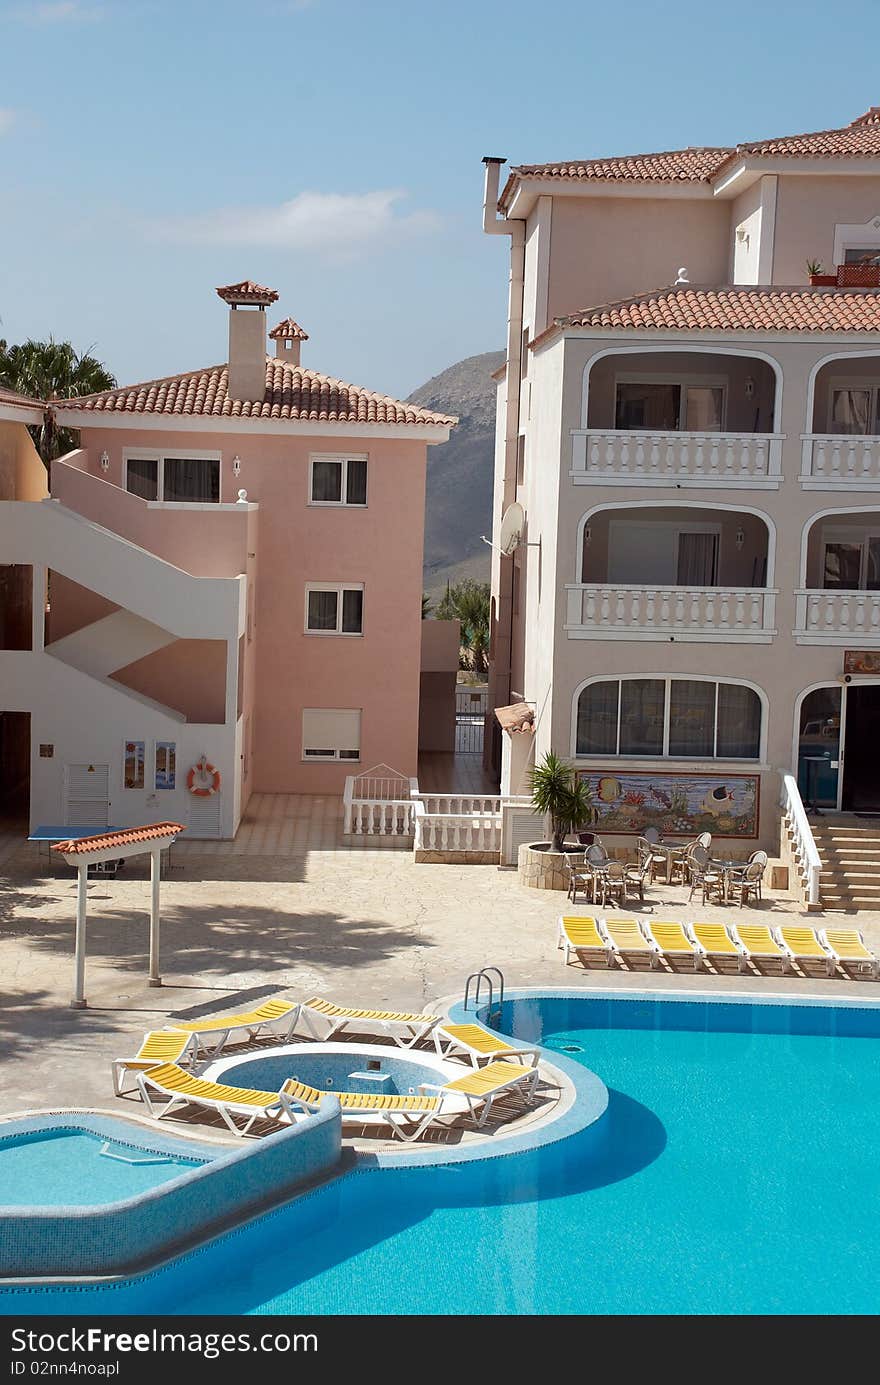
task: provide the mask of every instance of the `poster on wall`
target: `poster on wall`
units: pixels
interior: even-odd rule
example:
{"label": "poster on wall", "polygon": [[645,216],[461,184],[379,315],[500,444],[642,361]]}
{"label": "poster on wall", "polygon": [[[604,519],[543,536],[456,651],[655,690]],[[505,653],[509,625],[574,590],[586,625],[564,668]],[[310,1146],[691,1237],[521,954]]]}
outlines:
{"label": "poster on wall", "polygon": [[145,785],[145,743],[141,741],[125,741],[123,786],[128,789],[143,789]]}
{"label": "poster on wall", "polygon": [[174,790],[176,786],[176,743],[171,742],[157,741],[155,748],[155,790]]}
{"label": "poster on wall", "polygon": [[659,772],[655,771],[623,772],[580,770],[577,775],[590,788],[592,804],[591,824],[608,833],[642,835],[647,828],[654,827],[664,837],[692,837],[706,830],[716,837],[749,839],[758,837],[760,776],[756,775],[720,775]]}
{"label": "poster on wall", "polygon": [[844,673],[852,675],[862,674],[867,675],[875,675],[880,674],[880,651],[844,651]]}

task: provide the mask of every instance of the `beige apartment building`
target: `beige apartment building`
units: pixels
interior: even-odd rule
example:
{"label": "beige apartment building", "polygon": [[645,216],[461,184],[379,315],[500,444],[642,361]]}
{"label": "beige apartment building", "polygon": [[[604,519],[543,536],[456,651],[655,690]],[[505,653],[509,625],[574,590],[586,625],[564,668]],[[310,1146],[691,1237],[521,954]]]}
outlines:
{"label": "beige apartment building", "polygon": [[[756,846],[779,848],[781,803],[798,794],[808,812],[880,813],[880,107],[837,129],[719,148],[514,167],[500,189],[501,160],[486,159],[485,231],[510,238],[510,304],[506,367],[499,373],[492,572],[492,707],[525,700],[534,710],[533,750],[570,756],[592,785],[597,825],[623,842],[650,824],[673,836],[707,828],[739,855]],[[505,736],[504,790],[522,789],[522,768],[509,762],[511,738]],[[521,534],[509,557],[501,553],[502,519],[513,504],[503,535]],[[486,753],[501,770],[501,736],[497,732]]]}

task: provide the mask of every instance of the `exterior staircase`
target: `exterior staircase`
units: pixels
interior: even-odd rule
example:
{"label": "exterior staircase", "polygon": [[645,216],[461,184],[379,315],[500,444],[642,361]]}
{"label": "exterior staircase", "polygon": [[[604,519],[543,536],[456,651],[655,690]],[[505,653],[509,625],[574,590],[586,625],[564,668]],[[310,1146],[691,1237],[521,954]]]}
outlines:
{"label": "exterior staircase", "polygon": [[810,818],[810,824],[822,865],[819,888],[821,905],[825,910],[837,911],[880,910],[880,816],[875,819],[848,814],[827,814]]}

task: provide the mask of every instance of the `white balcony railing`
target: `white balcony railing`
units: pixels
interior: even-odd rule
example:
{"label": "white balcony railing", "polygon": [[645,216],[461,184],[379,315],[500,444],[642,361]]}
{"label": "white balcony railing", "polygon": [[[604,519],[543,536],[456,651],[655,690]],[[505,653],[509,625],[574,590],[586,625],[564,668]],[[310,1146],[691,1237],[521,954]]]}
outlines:
{"label": "white balcony railing", "polygon": [[819,901],[819,884],[822,864],[795,778],[789,773],[783,771],[781,804],[785,826],[788,832],[795,864],[803,888],[806,904],[816,906]]}
{"label": "white balcony railing", "polygon": [[674,586],[648,586],[621,584],[572,584],[567,586],[567,617],[565,626],[569,639],[660,640],[769,643],[777,632],[774,626],[776,591],[756,588],[681,588]]}
{"label": "white balcony railing", "polygon": [[855,643],[864,646],[880,645],[880,592],[825,590],[802,590],[797,592],[796,621],[795,635],[798,643],[844,645]]}
{"label": "white balcony railing", "polygon": [[781,476],[783,435],[752,433],[647,432],[628,430],[589,430],[574,430],[571,476],[575,484],[638,485],[666,485],[670,483],[692,487],[779,488]]}
{"label": "white balcony railing", "polygon": [[857,436],[805,434],[802,438],[801,486],[805,489],[836,489],[848,486],[854,489],[869,490],[880,489],[880,436],[874,435]]}
{"label": "white balcony railing", "polygon": [[443,813],[430,814],[423,812],[421,803],[417,803],[414,818],[415,832],[414,851],[434,851],[452,854],[470,852],[494,853],[500,852],[502,823],[501,813],[466,813],[461,814]]}

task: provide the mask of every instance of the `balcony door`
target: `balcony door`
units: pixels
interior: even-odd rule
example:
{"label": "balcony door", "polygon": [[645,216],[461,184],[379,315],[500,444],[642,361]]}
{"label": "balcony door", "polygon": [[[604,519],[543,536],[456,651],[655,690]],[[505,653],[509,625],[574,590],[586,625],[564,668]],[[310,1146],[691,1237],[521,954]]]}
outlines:
{"label": "balcony door", "polygon": [[613,520],[609,525],[608,583],[644,586],[674,586],[688,588],[713,586],[717,584],[720,532],[719,527],[681,524],[674,521],[647,521]]}
{"label": "balcony door", "polygon": [[841,807],[846,811],[880,813],[880,685],[849,685],[845,690],[844,756]]}
{"label": "balcony door", "polygon": [[880,590],[880,532],[850,530],[831,531],[823,532],[822,588],[827,590],[870,591]]}

